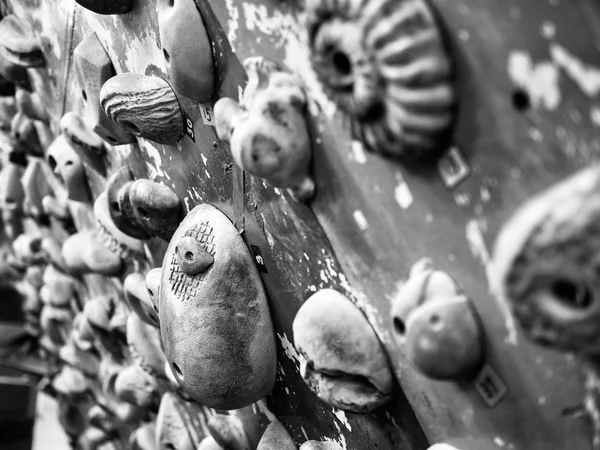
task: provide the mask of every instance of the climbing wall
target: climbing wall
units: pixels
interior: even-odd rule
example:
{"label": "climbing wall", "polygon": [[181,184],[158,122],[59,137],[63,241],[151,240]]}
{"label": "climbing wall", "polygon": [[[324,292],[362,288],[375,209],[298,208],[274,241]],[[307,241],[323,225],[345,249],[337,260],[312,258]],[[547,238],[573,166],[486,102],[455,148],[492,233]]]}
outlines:
{"label": "climbing wall", "polygon": [[[424,159],[411,164],[373,151],[365,143],[348,114],[340,108],[314,72],[306,24],[305,2],[270,0],[189,0],[182,11],[201,16],[212,44],[216,90],[203,104],[178,93],[177,97],[185,122],[185,134],[173,144],[161,144],[140,136],[131,144],[109,146],[106,173],[85,166],[94,199],[106,188],[108,176],[127,164],[136,178],[145,178],[166,185],[176,193],[187,212],[206,202],[225,212],[254,255],[267,294],[277,344],[277,380],[273,391],[263,400],[228,414],[239,417],[254,447],[268,424],[277,417],[298,445],[308,440],[336,441],[342,449],[419,450],[442,441],[462,450],[505,449],[592,449],[592,425],[584,409],[583,377],[576,359],[532,344],[523,333],[494,284],[493,243],[502,225],[527,198],[596,161],[600,155],[600,102],[600,8],[594,1],[538,0],[434,0],[429,3],[454,70],[456,114],[451,138],[438,159]],[[60,119],[70,110],[85,116],[85,105],[73,66],[73,49],[94,32],[109,56],[117,74],[132,73],[172,80],[159,34],[158,2],[135,0],[130,13],[101,16],[70,0],[3,0],[3,15],[14,14],[40,43],[47,66],[27,69],[48,112],[53,136],[58,135]],[[299,202],[284,188],[279,188],[240,168],[233,159],[228,143],[218,137],[214,105],[223,96],[242,102],[248,77],[242,62],[256,56],[267,58],[297,76],[305,90],[312,150],[310,175],[316,185],[313,198]],[[344,294],[362,311],[382,344],[397,381],[394,399],[384,407],[363,415],[342,410],[317,399],[300,376],[301,356],[294,345],[292,324],[298,310],[312,294],[330,287]],[[412,363],[397,343],[392,311],[413,269],[428,265],[451,276],[476,312],[484,358],[474,375],[439,381],[426,376]],[[146,241],[145,259],[129,269],[143,273],[162,265],[168,242],[156,238]],[[94,226],[91,202],[74,205],[78,228]],[[172,52],[186,54],[195,44],[188,30],[174,26],[178,38]],[[88,295],[108,289],[100,276],[87,276]],[[205,407],[200,415],[201,429],[216,410]],[[123,276],[112,278],[110,286],[118,288]]]}

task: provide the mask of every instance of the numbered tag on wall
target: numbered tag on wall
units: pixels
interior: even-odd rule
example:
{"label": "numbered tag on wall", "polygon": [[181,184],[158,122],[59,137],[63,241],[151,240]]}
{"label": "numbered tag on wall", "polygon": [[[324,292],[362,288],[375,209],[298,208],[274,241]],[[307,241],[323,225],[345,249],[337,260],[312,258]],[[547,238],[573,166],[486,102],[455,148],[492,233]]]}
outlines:
{"label": "numbered tag on wall", "polygon": [[438,172],[445,187],[450,190],[454,189],[471,175],[472,171],[471,165],[462,152],[457,146],[453,146],[448,150],[446,154],[442,156],[437,165]]}
{"label": "numbered tag on wall", "polygon": [[184,125],[185,129],[185,133],[195,142],[195,134],[193,122],[190,116],[184,111],[183,110]]}
{"label": "numbered tag on wall", "polygon": [[214,120],[214,116],[213,111],[211,106],[201,105],[199,106],[203,122],[206,125],[215,126]]}

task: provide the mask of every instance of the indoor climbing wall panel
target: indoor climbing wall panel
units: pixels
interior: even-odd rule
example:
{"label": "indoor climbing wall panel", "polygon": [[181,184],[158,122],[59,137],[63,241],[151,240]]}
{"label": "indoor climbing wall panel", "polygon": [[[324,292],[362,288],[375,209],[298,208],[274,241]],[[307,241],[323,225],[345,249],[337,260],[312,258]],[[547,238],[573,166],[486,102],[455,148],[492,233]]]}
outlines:
{"label": "indoor climbing wall panel", "polygon": [[[600,10],[592,0],[570,3],[564,0],[528,1],[434,0],[430,4],[456,78],[455,106],[456,129],[441,158],[410,163],[369,150],[351,117],[334,102],[311,67],[311,49],[304,6],[320,2],[205,0],[134,2],[130,12],[119,15],[99,15],[70,0],[5,0],[5,8],[19,17],[43,45],[48,77],[40,77],[44,103],[52,106],[51,128],[56,131],[61,117],[70,110],[82,115],[96,99],[84,98],[76,81],[72,51],[94,32],[118,75],[130,73],[164,79],[176,90],[183,117],[183,135],[161,145],[169,129],[155,137],[109,147],[107,174],[101,174],[86,165],[94,199],[106,186],[106,178],[127,162],[135,178],[147,178],[170,187],[181,200],[186,213],[204,202],[222,209],[251,249],[265,287],[276,336],[278,364],[276,388],[265,399],[233,413],[241,419],[254,445],[274,416],[281,421],[298,444],[310,439],[336,441],[343,449],[425,449],[430,443],[447,442],[462,450],[503,449],[591,448],[592,425],[584,410],[583,378],[575,358],[542,349],[526,339],[494,284],[493,243],[502,225],[527,198],[599,159],[600,42],[598,32]],[[395,398],[384,408],[369,414],[353,414],[328,405],[313,395],[300,376],[302,357],[294,346],[292,323],[298,310],[312,294],[330,287],[346,295],[364,313],[384,347],[398,382]],[[251,67],[243,62],[252,57],[265,57],[299,78],[305,94],[312,153],[310,177],[314,182],[314,195],[306,201],[296,201],[298,192],[278,188],[241,169],[231,155],[235,137],[219,139],[214,103],[227,96],[253,110],[243,96]],[[397,345],[404,326],[391,319],[410,277],[428,265],[449,275],[474,311],[478,335],[458,341],[466,347],[481,345],[484,353],[475,373],[441,381],[426,377]],[[182,77],[194,75],[194,67],[183,67],[198,46],[197,29],[185,29],[200,14],[214,55],[214,92],[192,99],[199,87],[182,96]],[[168,243],[154,238],[147,243],[148,266],[161,267]],[[351,59],[342,46],[332,64],[335,77],[349,76]],[[143,97],[136,117],[151,122],[153,100]],[[127,98],[136,95],[125,82],[113,88]],[[354,8],[350,0],[337,2],[339,8]],[[455,324],[460,337],[465,322]],[[373,30],[386,29],[382,19]],[[339,30],[342,38],[353,28]],[[168,8],[179,8],[174,16]]]}

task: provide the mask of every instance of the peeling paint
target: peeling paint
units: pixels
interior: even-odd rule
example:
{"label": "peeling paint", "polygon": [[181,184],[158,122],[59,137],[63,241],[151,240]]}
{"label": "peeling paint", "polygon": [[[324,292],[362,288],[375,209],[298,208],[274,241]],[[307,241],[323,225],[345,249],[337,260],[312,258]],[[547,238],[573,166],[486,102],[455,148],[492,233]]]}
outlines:
{"label": "peeling paint", "polygon": [[304,358],[298,353],[293,345],[289,340],[285,333],[277,333],[277,336],[281,343],[283,350],[285,354],[289,359],[295,363],[297,371],[299,369],[300,365]]}
{"label": "peeling paint", "polygon": [[239,11],[238,7],[234,5],[234,0],[225,0],[225,4],[227,9],[229,18],[227,22],[227,27],[228,29],[227,36],[233,51],[234,44],[237,38],[236,34],[239,27]]}
{"label": "peeling paint", "polygon": [[162,162],[160,154],[158,150],[153,146],[148,143],[144,147],[149,159],[146,163],[147,167],[148,167],[149,177],[151,180],[155,181],[157,177],[165,177],[165,172],[161,169]]}
{"label": "peeling paint", "polygon": [[356,163],[360,164],[364,164],[367,162],[367,158],[365,150],[363,145],[361,141],[353,140],[351,144],[351,147],[353,159]]}
{"label": "peeling paint", "polygon": [[275,415],[268,408],[264,399],[262,399],[255,403],[255,404],[260,412],[264,415],[266,416],[270,423],[271,422],[278,420],[277,419]]}
{"label": "peeling paint", "polygon": [[523,51],[514,51],[509,55],[508,64],[508,73],[513,82],[518,86],[524,89],[530,96],[531,104],[535,107],[542,107],[549,110],[555,110],[559,105],[561,98],[561,94],[559,88],[559,70],[551,63],[546,61],[534,64],[530,55]]}
{"label": "peeling paint", "polygon": [[394,190],[394,197],[396,201],[401,208],[405,210],[410,207],[414,200],[411,191],[403,177],[399,172],[396,175],[397,184]]}
{"label": "peeling paint", "polygon": [[355,221],[359,228],[363,231],[367,230],[369,227],[368,221],[362,212],[363,211],[357,210],[353,212],[353,217]]}
{"label": "peeling paint", "polygon": [[550,53],[553,60],[557,66],[562,67],[565,71],[587,96],[594,97],[600,93],[600,68],[586,64],[559,44],[553,43],[550,46]]}
{"label": "peeling paint", "polygon": [[348,431],[352,431],[352,428],[346,416],[344,411],[336,408],[332,408],[333,412],[336,417],[348,430]]}
{"label": "peeling paint", "polygon": [[473,256],[479,260],[485,269],[490,294],[495,299],[500,311],[504,317],[505,326],[507,330],[507,335],[505,338],[505,343],[516,346],[517,344],[517,333],[515,320],[510,310],[508,305],[501,297],[494,287],[493,264],[482,234],[479,222],[474,219],[468,222],[466,226],[466,239]]}

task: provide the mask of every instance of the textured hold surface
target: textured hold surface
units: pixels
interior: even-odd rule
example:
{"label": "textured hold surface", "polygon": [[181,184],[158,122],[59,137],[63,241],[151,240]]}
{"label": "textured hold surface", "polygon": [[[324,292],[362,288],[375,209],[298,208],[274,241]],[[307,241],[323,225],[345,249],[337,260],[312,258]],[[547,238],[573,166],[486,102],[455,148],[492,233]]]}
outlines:
{"label": "textured hold surface", "polygon": [[125,278],[123,286],[126,301],[134,313],[145,323],[157,328],[159,327],[159,321],[158,316],[154,309],[150,296],[146,287],[146,279],[141,273],[131,273]]}
{"label": "textured hold surface", "polygon": [[564,351],[573,351],[579,354],[597,356],[600,352],[600,266],[598,258],[600,232],[598,226],[600,219],[600,166],[593,166],[574,175],[534,197],[522,206],[502,229],[496,244],[494,260],[495,280],[503,296],[510,304],[516,318],[528,336],[537,343]]}
{"label": "textured hold surface", "polygon": [[103,85],[107,80],[115,76],[115,71],[112,63],[102,44],[94,32],[83,40],[75,49],[73,55],[73,65],[77,82],[82,90],[81,94],[84,101],[86,116],[94,131],[103,139],[111,145],[119,145],[135,142],[135,138],[117,125],[107,117],[100,104],[100,92]]}
{"label": "textured hold surface", "polygon": [[307,120],[306,95],[300,83],[294,76],[281,70],[273,63],[263,58],[248,58],[243,64],[249,76],[248,86],[254,87],[253,95],[246,94],[246,103],[243,108],[230,98],[220,99],[215,105],[215,119],[219,137],[230,144],[233,158],[240,167],[252,174],[263,178],[270,184],[277,187],[288,188],[297,199],[306,200],[314,194],[314,182],[308,175],[312,152]]}
{"label": "textured hold surface", "polygon": [[115,226],[124,233],[136,239],[148,239],[150,236],[140,225],[133,212],[129,196],[129,188],[134,180],[133,175],[128,167],[125,166],[116,171],[108,180],[107,189],[107,194],[110,216]]}
{"label": "textured hold surface", "polygon": [[132,210],[137,220],[148,233],[160,237],[165,240],[169,241],[177,228],[182,218],[183,213],[180,200],[172,189],[162,184],[145,179],[138,179],[130,186],[128,198],[131,203]]}
{"label": "textured hold surface", "polygon": [[220,414],[210,417],[207,426],[212,436],[219,445],[225,449],[230,450],[251,450],[252,448],[240,419],[236,416],[223,415]]}
{"label": "textured hold surface", "polygon": [[180,401],[174,393],[167,392],[162,397],[156,421],[156,446],[157,450],[196,450],[196,444],[193,440],[192,435],[188,429],[191,425],[183,415],[185,410],[181,406]]}
{"label": "textured hold surface", "polygon": [[68,193],[68,198],[75,201],[84,202],[89,201],[90,197],[88,182],[81,161],[79,157],[64,135],[60,134],[54,141],[47,151],[47,157],[50,167],[53,171],[64,183]]}
{"label": "textured hold surface", "polygon": [[63,116],[60,122],[60,128],[61,132],[67,139],[69,143],[82,160],[88,164],[96,171],[105,176],[106,174],[107,156],[106,148],[103,141],[98,134],[88,127],[84,121],[75,112],[69,112]]}
{"label": "textured hold surface", "polygon": [[297,448],[289,433],[283,425],[277,420],[273,420],[265,431],[258,445],[256,450],[297,450]]}
{"label": "textured hold surface", "polygon": [[[178,381],[185,391],[201,404],[218,409],[237,409],[255,402],[269,393],[274,384],[277,364],[273,328],[265,294],[258,271],[248,248],[229,219],[214,207],[204,204],[193,209],[185,218],[173,236],[164,257],[158,295],[156,295],[156,271],[151,271],[147,276],[148,288],[155,292],[153,302],[158,299],[158,309],[165,352]],[[205,273],[191,277],[185,274],[178,265],[175,249],[181,238],[188,236],[194,237],[215,260]]]}
{"label": "textured hold surface", "polygon": [[43,199],[52,193],[52,189],[48,182],[47,176],[43,168],[41,160],[32,158],[29,163],[22,176],[21,180],[25,194],[24,205],[26,212],[35,217],[40,217],[44,212],[43,203]]}
{"label": "textured hold surface", "polygon": [[25,90],[17,90],[15,97],[18,110],[28,116],[29,118],[45,122],[49,121],[48,113],[42,101],[37,93],[31,93]]}
{"label": "textured hold surface", "polygon": [[184,135],[183,118],[177,98],[168,83],[160,78],[130,73],[118,75],[107,81],[102,87],[100,94],[101,106],[109,117],[121,127],[134,135],[162,144],[174,144]]}
{"label": "textured hold surface", "polygon": [[203,244],[198,241],[194,238],[190,236],[181,238],[175,250],[178,264],[182,272],[190,277],[202,274],[213,264],[214,258],[204,249]]}
{"label": "textured hold surface", "polygon": [[108,15],[117,14],[124,14],[129,12],[132,8],[134,0],[75,0],[79,5],[98,14]]}
{"label": "textured hold surface", "polygon": [[395,339],[409,360],[422,372],[430,378],[445,380],[457,380],[474,376],[484,363],[483,338],[480,323],[473,306],[465,296],[460,293],[452,279],[445,273],[427,269],[421,272],[413,273],[394,300],[392,311]]}
{"label": "textured hold surface", "polygon": [[194,0],[157,0],[158,23],[161,43],[171,86],[178,93],[199,102],[209,102],[212,98],[215,80],[212,46],[202,19]]}
{"label": "textured hold surface", "polygon": [[102,242],[112,251],[121,257],[126,258],[133,253],[138,255],[143,254],[143,242],[133,238],[120,231],[111,220],[106,190],[103,193],[99,195],[94,203],[94,214],[98,222],[97,234]]}
{"label": "textured hold surface", "polygon": [[395,0],[344,0],[340,1],[310,0],[306,2],[306,20],[312,65],[333,100],[356,120],[362,139],[372,151],[395,157],[419,159],[435,156],[445,149],[449,140],[449,131],[454,122],[455,108],[455,95],[453,83],[453,66],[430,8],[424,0],[399,1]]}
{"label": "textured hold surface", "polygon": [[0,56],[10,62],[25,67],[41,67],[45,65],[45,59],[37,40],[26,32],[18,18],[14,15],[8,15],[1,20],[0,25]]}
{"label": "textured hold surface", "polygon": [[44,151],[34,121],[22,112],[18,112],[13,118],[11,122],[11,136],[15,138],[18,149],[34,156],[44,156]]}
{"label": "textured hold surface", "polygon": [[0,76],[8,80],[14,84],[14,85],[18,86],[27,91],[32,92],[32,88],[28,73],[27,72],[27,68],[9,61],[1,57],[0,58]]}
{"label": "textured hold surface", "polygon": [[115,392],[117,396],[121,400],[146,409],[151,409],[158,404],[160,397],[159,388],[155,378],[151,375],[144,371],[141,367],[135,365],[126,368],[119,373],[115,381]]}
{"label": "textured hold surface", "polygon": [[127,320],[127,327],[126,331],[127,341],[133,359],[139,366],[150,374],[158,378],[166,379],[165,368],[166,358],[162,349],[159,330],[142,322],[139,317],[134,314],[130,314]]}
{"label": "textured hold surface", "polygon": [[336,407],[350,412],[365,413],[373,410],[392,400],[394,393],[394,379],[392,371],[381,345],[374,331],[359,309],[348,299],[340,293],[332,289],[323,289],[310,297],[299,310],[293,322],[294,343],[298,351],[306,359],[301,364],[301,373],[306,383],[319,398]]}

